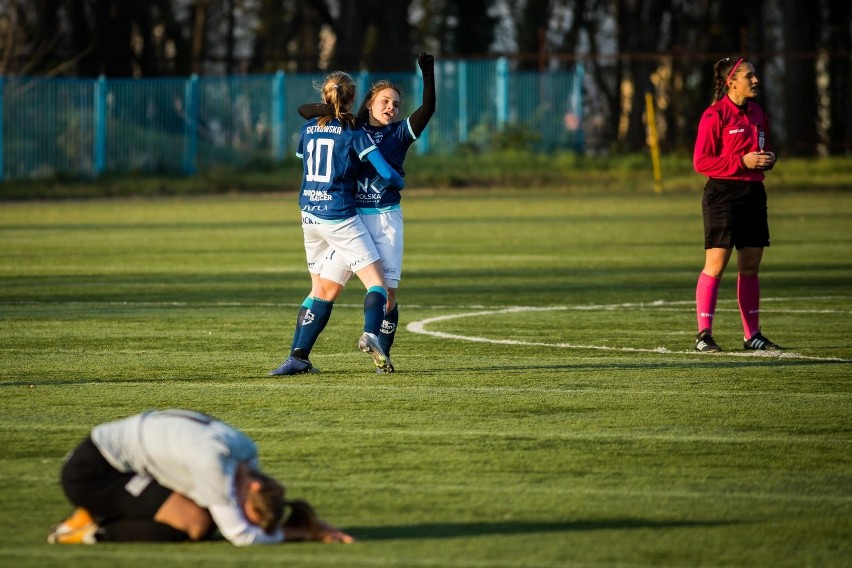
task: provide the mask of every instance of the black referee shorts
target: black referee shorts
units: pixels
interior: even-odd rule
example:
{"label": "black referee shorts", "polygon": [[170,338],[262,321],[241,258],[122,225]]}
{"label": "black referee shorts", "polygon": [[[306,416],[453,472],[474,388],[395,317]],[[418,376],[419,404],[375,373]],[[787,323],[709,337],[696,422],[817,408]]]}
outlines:
{"label": "black referee shorts", "polygon": [[767,200],[765,188],[762,182],[750,182],[731,180],[722,180],[710,178],[705,185],[702,203],[702,207],[704,223],[705,249],[713,248],[740,249],[744,247],[766,247],[770,246],[767,212]]}
{"label": "black referee shorts", "polygon": [[105,459],[91,439],[87,438],[70,453],[63,466],[61,473],[61,484],[69,500],[76,506],[86,508],[98,523],[120,519],[152,519],[168,497],[172,494],[172,490],[163,487],[151,477],[134,473],[124,473],[117,470]]}

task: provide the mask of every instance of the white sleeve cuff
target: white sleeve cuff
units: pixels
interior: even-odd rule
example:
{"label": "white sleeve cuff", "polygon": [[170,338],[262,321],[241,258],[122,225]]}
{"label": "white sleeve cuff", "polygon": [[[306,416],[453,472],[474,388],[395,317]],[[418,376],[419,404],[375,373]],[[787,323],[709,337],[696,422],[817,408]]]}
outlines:
{"label": "white sleeve cuff", "polygon": [[211,505],[209,510],[213,519],[219,530],[228,541],[237,546],[243,546],[263,544],[273,544],[283,542],[283,529],[280,528],[271,534],[267,534],[263,529],[248,522],[241,510],[229,505]]}

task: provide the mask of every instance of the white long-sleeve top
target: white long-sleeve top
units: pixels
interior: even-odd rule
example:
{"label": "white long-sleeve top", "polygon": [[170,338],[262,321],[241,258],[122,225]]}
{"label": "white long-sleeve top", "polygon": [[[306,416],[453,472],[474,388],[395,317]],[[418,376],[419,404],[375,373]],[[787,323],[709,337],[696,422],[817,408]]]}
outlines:
{"label": "white long-sleeve top", "polygon": [[148,475],[164,486],[187,497],[201,507],[209,510],[213,519],[223,536],[232,543],[239,546],[282,542],[284,534],[281,529],[269,535],[260,527],[249,522],[237,497],[235,480],[239,464],[244,463],[252,470],[259,471],[259,467],[256,444],[245,434],[225,423],[198,412],[183,410],[145,411],[130,417],[96,426],[91,433],[92,441],[109,463],[119,471]]}

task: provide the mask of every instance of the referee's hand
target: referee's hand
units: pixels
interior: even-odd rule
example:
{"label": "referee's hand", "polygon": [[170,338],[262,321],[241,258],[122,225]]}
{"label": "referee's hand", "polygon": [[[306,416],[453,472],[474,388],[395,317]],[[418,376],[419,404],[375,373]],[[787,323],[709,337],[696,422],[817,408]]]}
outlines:
{"label": "referee's hand", "polygon": [[751,152],[743,156],[743,163],[748,169],[765,170],[772,169],[776,161],[776,155],[772,152]]}

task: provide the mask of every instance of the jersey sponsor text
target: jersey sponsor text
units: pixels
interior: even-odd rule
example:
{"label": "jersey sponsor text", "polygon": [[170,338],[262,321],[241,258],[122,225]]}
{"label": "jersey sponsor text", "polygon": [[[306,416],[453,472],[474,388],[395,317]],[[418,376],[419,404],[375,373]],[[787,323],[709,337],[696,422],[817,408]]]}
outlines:
{"label": "jersey sponsor text", "polygon": [[311,201],[329,201],[334,198],[326,191],[322,190],[318,190],[304,189],[303,194]]}

